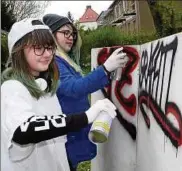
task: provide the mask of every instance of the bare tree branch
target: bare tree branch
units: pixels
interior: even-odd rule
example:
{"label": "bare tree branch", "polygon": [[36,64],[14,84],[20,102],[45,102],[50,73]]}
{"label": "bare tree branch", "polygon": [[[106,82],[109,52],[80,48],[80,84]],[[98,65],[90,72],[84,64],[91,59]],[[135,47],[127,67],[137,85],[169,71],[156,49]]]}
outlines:
{"label": "bare tree branch", "polygon": [[43,13],[44,13],[45,8],[50,4],[50,1],[32,1],[28,0],[24,1],[10,0],[8,1],[3,1],[6,2],[6,3],[9,8],[9,10],[12,10],[15,17],[17,21],[18,21],[24,18],[37,17]]}

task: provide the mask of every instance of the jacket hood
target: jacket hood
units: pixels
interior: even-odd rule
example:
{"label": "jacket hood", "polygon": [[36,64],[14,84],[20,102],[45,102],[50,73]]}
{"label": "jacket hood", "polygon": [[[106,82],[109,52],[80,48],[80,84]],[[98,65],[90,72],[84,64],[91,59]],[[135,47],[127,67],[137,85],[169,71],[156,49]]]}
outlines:
{"label": "jacket hood", "polygon": [[77,39],[73,46],[71,50],[68,54],[69,55],[71,59],[75,61],[77,65],[80,65],[80,51],[82,44],[82,40],[80,35],[78,32],[77,37]]}

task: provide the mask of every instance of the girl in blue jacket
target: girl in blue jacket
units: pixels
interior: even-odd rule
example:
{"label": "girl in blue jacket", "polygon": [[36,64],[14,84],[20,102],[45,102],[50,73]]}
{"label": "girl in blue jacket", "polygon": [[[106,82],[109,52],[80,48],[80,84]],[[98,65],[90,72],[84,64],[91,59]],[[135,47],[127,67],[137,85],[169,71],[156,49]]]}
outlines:
{"label": "girl in blue jacket", "polygon": [[[60,83],[57,92],[58,99],[64,113],[68,115],[75,114],[86,111],[90,106],[88,98],[89,94],[103,88],[109,84],[108,73],[113,71],[119,67],[122,67],[127,61],[126,54],[122,52],[122,48],[117,49],[113,53],[104,64],[105,65],[100,66],[86,76],[82,76],[81,69],[79,65],[79,52],[81,45],[81,40],[78,34],[77,30],[69,19],[65,17],[54,14],[48,14],[43,17],[43,22],[50,27],[54,35],[57,42],[56,61],[60,74]],[[78,164],[80,162],[93,159],[96,155],[96,145],[89,141],[88,137],[88,133],[90,129],[90,125],[77,132],[72,132],[67,134],[68,142],[67,140],[66,147],[67,153],[70,164],[71,171],[75,171]]]}

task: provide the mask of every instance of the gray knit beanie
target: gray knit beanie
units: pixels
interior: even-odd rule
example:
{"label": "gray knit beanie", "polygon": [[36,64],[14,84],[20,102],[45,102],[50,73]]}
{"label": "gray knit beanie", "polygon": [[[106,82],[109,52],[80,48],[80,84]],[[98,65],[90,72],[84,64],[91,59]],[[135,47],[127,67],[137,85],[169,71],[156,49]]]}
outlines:
{"label": "gray knit beanie", "polygon": [[49,27],[52,31],[52,33],[54,33],[60,28],[66,24],[70,24],[73,28],[74,31],[78,31],[77,30],[71,21],[66,17],[60,16],[56,14],[45,14],[47,15],[43,16],[43,21],[46,25],[50,26]]}

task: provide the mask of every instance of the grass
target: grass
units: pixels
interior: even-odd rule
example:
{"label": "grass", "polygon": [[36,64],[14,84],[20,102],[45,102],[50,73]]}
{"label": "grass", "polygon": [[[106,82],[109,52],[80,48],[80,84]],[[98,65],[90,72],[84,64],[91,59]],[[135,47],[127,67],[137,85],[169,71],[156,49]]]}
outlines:
{"label": "grass", "polygon": [[91,171],[90,164],[91,166],[91,162],[89,161],[85,161],[87,162],[83,162],[78,165],[77,171]]}

